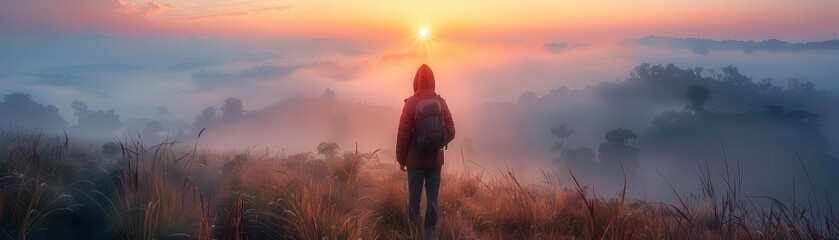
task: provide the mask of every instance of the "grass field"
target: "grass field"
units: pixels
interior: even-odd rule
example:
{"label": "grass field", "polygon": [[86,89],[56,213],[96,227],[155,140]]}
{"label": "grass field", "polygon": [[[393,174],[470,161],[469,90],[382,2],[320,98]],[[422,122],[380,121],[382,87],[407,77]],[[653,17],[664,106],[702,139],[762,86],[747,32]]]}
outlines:
{"label": "grass field", "polygon": [[[0,238],[15,239],[409,239],[421,237],[420,232],[407,227],[405,173],[374,150],[353,150],[328,158],[312,153],[276,153],[265,149],[219,151],[202,150],[201,146],[169,142],[144,147],[137,139],[124,139],[107,145],[91,144],[63,136],[47,136],[28,131],[0,131]],[[559,184],[547,173],[539,183],[525,183],[510,169],[486,169],[475,164],[470,170],[444,170],[440,197],[440,219],[435,236],[441,239],[839,239],[839,217],[832,209],[813,211],[804,204],[773,199],[760,199],[772,204],[754,204],[757,200],[743,196],[738,190],[736,178],[726,179],[725,189],[715,189],[708,173],[702,177],[703,191],[691,200],[679,195],[677,204],[654,203],[620,197],[606,199],[588,192],[585,183]]]}

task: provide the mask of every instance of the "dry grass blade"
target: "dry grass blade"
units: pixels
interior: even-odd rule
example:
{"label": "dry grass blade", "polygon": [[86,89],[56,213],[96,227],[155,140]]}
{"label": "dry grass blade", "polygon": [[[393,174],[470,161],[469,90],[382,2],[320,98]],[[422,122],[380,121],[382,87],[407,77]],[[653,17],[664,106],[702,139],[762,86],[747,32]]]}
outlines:
{"label": "dry grass blade", "polygon": [[[408,227],[405,176],[393,163],[379,162],[380,166],[363,165],[380,156],[380,148],[367,153],[357,147],[339,159],[318,158],[310,152],[294,153],[284,151],[276,155],[259,151],[199,151],[197,145],[184,146],[168,141],[146,147],[139,139],[127,137],[115,142],[114,156],[105,159],[98,153],[86,153],[91,159],[70,158],[68,152],[86,151],[66,135],[49,138],[1,132],[0,141],[0,211],[0,238],[19,239],[183,239],[408,239],[423,236],[422,231]],[[739,160],[722,175],[711,174],[708,162],[698,163],[702,197],[691,202],[659,171],[678,201],[674,204],[652,204],[630,200],[631,179],[621,163],[623,184],[617,197],[605,198],[581,182],[579,173],[568,171],[573,183],[564,187],[553,171],[541,170],[543,180],[523,181],[526,177],[510,168],[488,168],[466,158],[461,148],[464,171],[459,174],[444,172],[444,184],[440,190],[438,236],[442,239],[802,239],[839,239],[837,216],[829,204],[818,209],[823,200],[812,203],[788,202],[772,197],[741,197],[743,173]],[[223,164],[241,155],[236,170],[225,170]],[[804,159],[799,156],[799,161],[813,189],[814,179],[810,179]],[[726,191],[717,192],[714,182],[722,178]],[[84,233],[65,231],[74,228]],[[823,198],[830,199],[826,189]],[[767,206],[755,202],[768,201]]]}

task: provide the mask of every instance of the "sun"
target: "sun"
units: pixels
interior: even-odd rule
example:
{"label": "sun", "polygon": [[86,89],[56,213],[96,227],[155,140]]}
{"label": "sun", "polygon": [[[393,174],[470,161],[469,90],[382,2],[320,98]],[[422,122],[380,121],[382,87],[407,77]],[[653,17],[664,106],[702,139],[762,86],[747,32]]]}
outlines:
{"label": "sun", "polygon": [[440,33],[439,31],[435,31],[436,29],[433,24],[425,23],[418,23],[413,26],[414,33],[411,35],[412,41],[411,48],[419,54],[425,57],[429,57],[437,46],[438,38]]}
{"label": "sun", "polygon": [[424,38],[428,37],[429,33],[428,29],[425,27],[421,27],[418,32],[420,37]]}

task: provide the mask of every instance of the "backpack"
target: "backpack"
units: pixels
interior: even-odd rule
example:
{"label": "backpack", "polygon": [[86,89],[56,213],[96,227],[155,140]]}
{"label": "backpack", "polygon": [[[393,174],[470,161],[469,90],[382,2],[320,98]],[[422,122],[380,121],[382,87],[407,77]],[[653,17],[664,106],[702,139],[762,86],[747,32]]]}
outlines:
{"label": "backpack", "polygon": [[437,152],[445,146],[448,134],[445,124],[443,112],[443,100],[438,94],[437,96],[419,100],[415,106],[414,118],[415,146],[420,158],[437,157]]}

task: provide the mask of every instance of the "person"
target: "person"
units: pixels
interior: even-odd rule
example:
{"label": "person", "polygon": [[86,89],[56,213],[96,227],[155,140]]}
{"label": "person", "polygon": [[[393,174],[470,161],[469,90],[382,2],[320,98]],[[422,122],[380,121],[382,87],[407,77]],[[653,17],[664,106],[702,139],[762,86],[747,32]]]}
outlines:
{"label": "person", "polygon": [[[444,156],[443,147],[453,140],[455,135],[455,128],[451,113],[445,101],[435,91],[435,79],[431,68],[423,63],[416,72],[413,83],[414,94],[406,99],[398,126],[396,149],[397,160],[401,170],[407,172],[408,198],[408,212],[409,220],[414,227],[419,227],[421,193],[424,185],[426,194],[426,209],[424,223],[424,236],[433,237],[437,220],[438,193],[441,182],[441,170],[444,163]],[[427,103],[438,109],[430,108],[439,115],[440,121],[430,121],[441,128],[438,132],[444,133],[436,135],[429,133],[435,131],[425,125],[429,122],[428,118],[423,119],[417,117],[425,114]],[[441,137],[441,142],[434,144],[421,140],[424,138],[429,138],[429,136]],[[434,120],[435,116],[432,112],[430,120]],[[423,106],[421,110],[417,108]]]}

